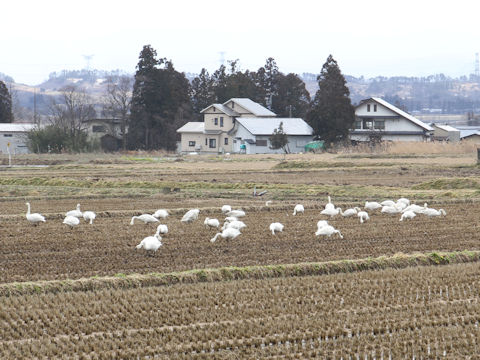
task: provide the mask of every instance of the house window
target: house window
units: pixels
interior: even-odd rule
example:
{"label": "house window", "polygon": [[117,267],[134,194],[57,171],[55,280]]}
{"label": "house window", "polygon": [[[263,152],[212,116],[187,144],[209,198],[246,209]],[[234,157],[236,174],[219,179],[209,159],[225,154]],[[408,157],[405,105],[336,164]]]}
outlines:
{"label": "house window", "polygon": [[93,125],[92,128],[92,132],[96,133],[101,132],[106,132],[105,126],[99,125]]}
{"label": "house window", "polygon": [[385,128],[385,120],[375,120],[374,124],[374,128],[380,130],[384,130]]}
{"label": "house window", "polygon": [[225,138],[224,141],[224,145],[228,145],[228,138]]}
{"label": "house window", "polygon": [[234,102],[232,102],[232,109],[234,109]]}
{"label": "house window", "polygon": [[374,104],[374,112],[377,112],[377,104]]}
{"label": "house window", "polygon": [[209,148],[216,148],[216,139],[209,139]]}
{"label": "house window", "polygon": [[356,120],[354,124],[354,129],[362,129],[362,121],[358,120]]}
{"label": "house window", "polygon": [[367,104],[367,112],[370,112],[370,104]]}
{"label": "house window", "polygon": [[218,118],[214,118],[214,125],[218,125]]}
{"label": "house window", "polygon": [[220,117],[220,127],[223,127],[224,125],[224,118],[222,117]]}
{"label": "house window", "polygon": [[363,122],[363,129],[373,129],[373,119],[364,119]]}
{"label": "house window", "polygon": [[189,147],[194,147],[196,143],[195,141],[189,141]]}
{"label": "house window", "polygon": [[267,140],[256,140],[256,146],[267,146]]}
{"label": "house window", "polygon": [[206,147],[208,144],[208,140],[209,139],[205,138],[205,143]]}
{"label": "house window", "polygon": [[7,137],[13,137],[13,134],[5,134],[2,136]]}

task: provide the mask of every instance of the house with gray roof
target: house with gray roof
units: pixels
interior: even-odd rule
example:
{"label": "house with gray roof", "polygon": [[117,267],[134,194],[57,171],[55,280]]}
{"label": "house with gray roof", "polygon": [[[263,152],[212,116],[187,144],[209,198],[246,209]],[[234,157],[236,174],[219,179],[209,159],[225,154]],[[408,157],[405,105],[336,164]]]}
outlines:
{"label": "house with gray roof", "polygon": [[349,132],[351,141],[364,142],[369,141],[373,138],[380,139],[384,141],[429,141],[434,129],[430,126],[406,112],[380,98],[372,97],[361,101],[355,108],[355,120],[353,129]]}
{"label": "house with gray roof", "polygon": [[180,152],[185,153],[193,152],[206,153],[225,153],[229,152],[246,153],[272,153],[281,152],[281,150],[271,150],[268,138],[282,121],[284,132],[289,136],[289,147],[291,152],[303,151],[303,146],[312,139],[313,129],[301,119],[295,118],[277,118],[275,113],[248,98],[233,98],[222,104],[213,104],[202,110],[204,122],[189,122],[176,131],[181,134]]}

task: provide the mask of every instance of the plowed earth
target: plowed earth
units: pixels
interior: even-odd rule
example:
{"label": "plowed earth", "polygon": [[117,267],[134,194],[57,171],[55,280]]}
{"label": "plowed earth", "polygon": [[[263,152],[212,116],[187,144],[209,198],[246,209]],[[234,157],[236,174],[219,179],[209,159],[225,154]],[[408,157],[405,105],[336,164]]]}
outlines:
{"label": "plowed earth", "polygon": [[[206,216],[224,219],[220,211],[201,211],[199,219],[194,223],[187,225],[180,222],[182,214],[171,215],[164,223],[169,226],[169,233],[162,238],[163,245],[154,256],[147,256],[143,250],[136,250],[135,246],[145,237],[154,234],[157,225],[138,223],[129,226],[131,216],[139,213],[130,210],[139,205],[135,200],[113,201],[106,199],[90,203],[89,210],[106,209],[116,206],[115,212],[102,212],[92,226],[82,221],[79,226],[71,229],[62,224],[62,214],[47,213],[47,222],[36,226],[29,224],[24,215],[5,217],[0,221],[1,244],[0,249],[0,282],[26,281],[75,278],[122,273],[167,272],[214,267],[296,263],[372,257],[399,253],[480,249],[479,221],[480,203],[435,204],[436,209],[443,207],[447,212],[447,217],[430,218],[420,215],[410,221],[399,222],[399,215],[385,215],[378,212],[371,213],[371,220],[361,225],[357,218],[344,218],[337,216],[331,219],[320,214],[320,210],[306,207],[305,214],[292,216],[293,204],[247,211],[247,216],[242,219],[247,225],[240,236],[233,240],[218,239],[214,244],[209,241],[217,231],[205,228],[203,221]],[[325,238],[315,236],[316,224],[319,219],[326,219],[345,236],[343,240],[336,236]],[[285,225],[284,232],[274,236],[268,229],[270,223],[279,221]],[[191,202],[170,204],[170,209],[200,204]],[[49,208],[32,203],[33,211],[53,210],[53,206]],[[26,207],[23,203],[12,203],[12,208]],[[73,205],[63,204],[63,208],[67,209]],[[145,208],[152,206],[143,201]]]}

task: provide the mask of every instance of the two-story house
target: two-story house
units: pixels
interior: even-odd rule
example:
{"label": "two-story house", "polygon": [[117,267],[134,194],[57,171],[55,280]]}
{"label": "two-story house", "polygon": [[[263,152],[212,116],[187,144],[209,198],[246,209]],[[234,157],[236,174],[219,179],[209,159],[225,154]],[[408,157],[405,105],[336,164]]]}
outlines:
{"label": "two-story house", "polygon": [[355,141],[362,142],[371,140],[373,136],[385,141],[425,141],[430,140],[433,129],[432,127],[404,111],[380,98],[373,97],[361,101],[355,108],[355,120],[354,127],[350,132],[350,140]]}
{"label": "two-story house", "polygon": [[233,98],[222,104],[213,104],[209,106],[201,111],[204,117],[204,122],[189,122],[176,131],[181,134],[181,139],[180,152],[220,153],[233,151],[234,132],[236,119],[244,117],[253,118],[271,118],[276,117],[276,114],[257,103],[247,98]]}

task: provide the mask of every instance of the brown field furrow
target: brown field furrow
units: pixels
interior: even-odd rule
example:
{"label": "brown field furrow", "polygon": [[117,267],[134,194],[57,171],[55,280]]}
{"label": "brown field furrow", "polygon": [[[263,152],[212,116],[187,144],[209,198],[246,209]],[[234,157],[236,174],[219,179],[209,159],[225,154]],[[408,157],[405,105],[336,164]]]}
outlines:
{"label": "brown field furrow", "polygon": [[52,358],[95,355],[102,357],[127,359],[133,357],[197,358],[254,357],[282,357],[294,354],[315,355],[321,357],[337,356],[397,358],[409,354],[413,357],[432,357],[459,358],[476,353],[480,334],[478,327],[480,320],[480,263],[395,270],[369,271],[360,273],[212,283],[182,284],[165,287],[119,290],[106,289],[94,292],[82,292],[0,297],[0,357],[5,358],[30,356]]}
{"label": "brown field furrow", "polygon": [[[130,217],[115,216],[98,218],[92,227],[84,222],[72,230],[61,224],[61,217],[35,227],[27,223],[25,218],[1,221],[2,243],[0,250],[1,282],[77,278],[98,275],[112,275],[116,273],[131,273],[170,272],[213,267],[312,262],[373,257],[398,253],[475,250],[480,249],[480,235],[478,231],[478,215],[480,203],[466,204],[436,204],[437,208],[444,207],[447,212],[447,217],[430,218],[420,215],[411,221],[399,222],[399,216],[373,213],[370,221],[362,224],[355,218],[334,217],[329,222],[343,233],[345,239],[315,237],[316,223],[319,219],[329,219],[319,214],[319,209],[307,209],[304,215],[292,216],[290,210],[250,211],[244,219],[247,226],[236,240],[219,240],[213,244],[209,241],[217,231],[204,228],[202,212],[198,221],[188,225],[180,223],[180,215],[172,215],[165,222],[169,228],[169,233],[163,239],[164,244],[154,256],[145,256],[144,252],[136,250],[135,246],[146,236],[153,235],[156,225],[141,223],[129,226]],[[274,236],[268,230],[269,223],[279,221],[285,225],[284,232]],[[222,213],[206,214],[223,218]],[[457,231],[461,223],[462,232]]]}

